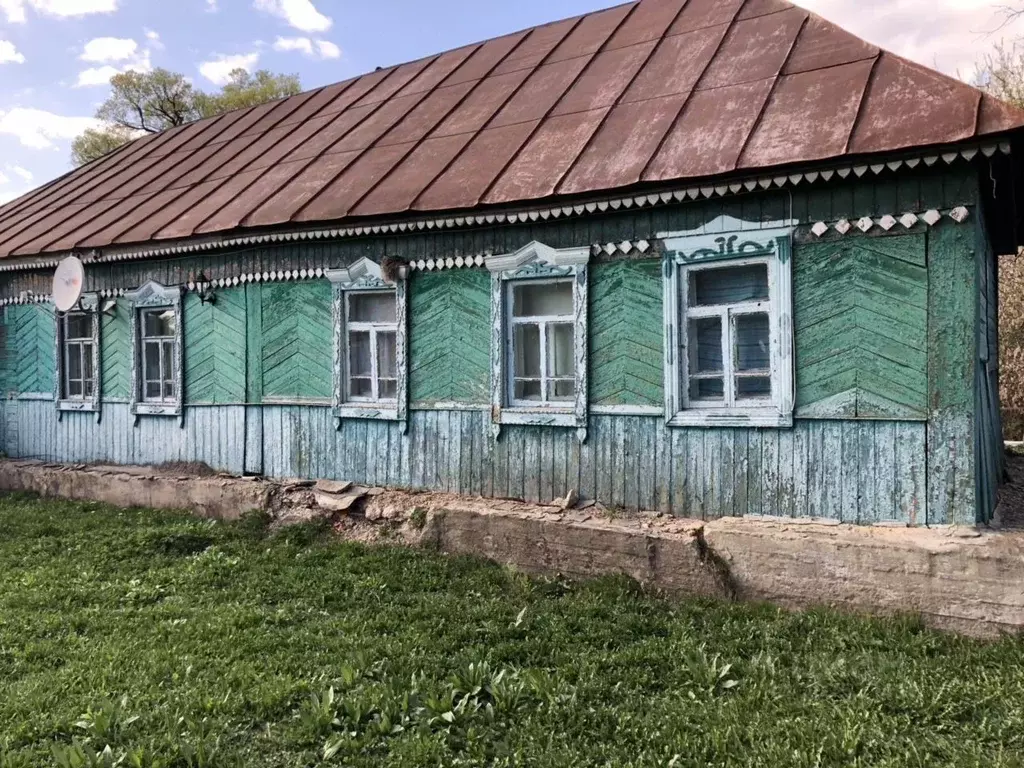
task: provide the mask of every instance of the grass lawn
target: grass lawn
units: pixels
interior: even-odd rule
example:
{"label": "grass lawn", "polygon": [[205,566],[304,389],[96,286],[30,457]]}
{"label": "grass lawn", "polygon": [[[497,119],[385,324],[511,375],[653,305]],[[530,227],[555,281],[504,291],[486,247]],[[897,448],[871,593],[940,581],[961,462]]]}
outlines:
{"label": "grass lawn", "polygon": [[469,765],[568,766],[1024,766],[1024,642],[982,643],[926,631],[912,620],[871,621],[822,612],[791,614],[768,607],[661,599],[620,578],[579,585],[530,579],[492,564],[422,552],[339,543],[311,526],[269,536],[254,520],[230,526],[167,513],[116,510],[99,505],[4,497],[0,499],[0,768],[34,765],[219,766],[436,766]]}

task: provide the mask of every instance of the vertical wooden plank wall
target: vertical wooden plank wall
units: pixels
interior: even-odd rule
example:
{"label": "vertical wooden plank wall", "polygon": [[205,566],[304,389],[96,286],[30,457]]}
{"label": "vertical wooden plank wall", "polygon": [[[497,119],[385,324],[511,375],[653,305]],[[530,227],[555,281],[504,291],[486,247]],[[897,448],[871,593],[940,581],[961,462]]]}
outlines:
{"label": "vertical wooden plank wall", "polygon": [[927,451],[928,473],[928,522],[932,524],[974,524],[977,518],[975,413],[976,397],[978,282],[973,228],[943,221],[929,231],[928,310],[928,394]]}

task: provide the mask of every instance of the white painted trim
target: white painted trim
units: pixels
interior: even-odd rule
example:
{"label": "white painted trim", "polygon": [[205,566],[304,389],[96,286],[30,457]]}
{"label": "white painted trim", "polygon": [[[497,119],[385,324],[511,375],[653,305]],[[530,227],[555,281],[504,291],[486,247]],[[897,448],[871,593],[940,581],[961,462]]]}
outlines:
{"label": "white painted trim", "polygon": [[590,407],[591,414],[600,415],[635,416],[658,417],[663,416],[665,412],[664,407],[654,406],[622,405],[594,405]]}
{"label": "white painted trim", "polygon": [[525,265],[535,263],[544,264],[556,267],[572,267],[588,264],[590,257],[590,246],[572,248],[556,249],[537,241],[533,241],[512,253],[485,257],[485,265],[490,272],[503,272],[517,270]]}

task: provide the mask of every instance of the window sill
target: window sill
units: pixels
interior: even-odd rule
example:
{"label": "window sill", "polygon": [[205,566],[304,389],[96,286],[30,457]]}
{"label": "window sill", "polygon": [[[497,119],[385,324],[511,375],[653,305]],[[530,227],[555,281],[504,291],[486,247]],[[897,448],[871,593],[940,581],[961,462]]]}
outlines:
{"label": "window sill", "polygon": [[667,423],[669,427],[738,427],[791,428],[793,424],[793,413],[783,414],[775,410],[751,411],[738,411],[703,409],[693,409],[676,413]]}
{"label": "window sill", "polygon": [[57,402],[57,410],[63,412],[96,412],[100,410],[98,404],[91,400],[61,400]]}
{"label": "window sill", "polygon": [[397,406],[387,407],[382,407],[373,404],[359,405],[350,403],[335,408],[335,417],[342,419],[364,419],[375,420],[396,421],[400,421]]}
{"label": "window sill", "polygon": [[146,403],[135,403],[133,410],[134,415],[139,416],[147,415],[158,416],[181,416],[181,408],[180,404],[168,404]]}
{"label": "window sill", "polygon": [[573,410],[506,408],[500,411],[499,423],[507,425],[521,425],[544,426],[569,427],[574,428],[580,426],[578,418]]}

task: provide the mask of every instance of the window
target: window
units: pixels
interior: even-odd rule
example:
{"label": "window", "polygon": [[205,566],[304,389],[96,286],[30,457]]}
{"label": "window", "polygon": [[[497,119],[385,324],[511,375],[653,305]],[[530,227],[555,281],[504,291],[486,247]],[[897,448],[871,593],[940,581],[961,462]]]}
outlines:
{"label": "window", "polygon": [[485,262],[492,275],[492,360],[491,404],[492,434],[497,438],[504,423],[577,428],[578,439],[585,440],[588,414],[587,391],[587,325],[589,248],[555,249],[538,242],[533,242],[513,253],[488,257]]}
{"label": "window", "polygon": [[149,403],[175,403],[178,397],[176,372],[177,316],[174,308],[140,309],[141,356],[142,378],[142,401]]}
{"label": "window", "polygon": [[[773,228],[712,235],[673,233],[664,235],[669,278],[666,282],[666,413],[670,426],[791,426],[793,402],[790,230]],[[707,225],[713,232],[723,225],[721,220]]]}
{"label": "window", "polygon": [[348,371],[348,400],[354,401],[378,402],[383,401],[394,402],[397,396],[397,338],[396,299],[393,292],[360,293],[348,292],[347,297]]}
{"label": "window", "polygon": [[565,406],[574,403],[576,382],[574,358],[575,336],[572,281],[561,280],[541,283],[529,281],[511,284],[511,356],[512,390],[510,398],[513,405],[526,406],[545,404]]}
{"label": "window", "polygon": [[183,356],[182,291],[180,287],[166,288],[154,282],[149,282],[136,291],[128,293],[126,297],[132,306],[131,329],[133,357],[131,396],[131,408],[136,417],[144,415],[169,416],[183,416]]}
{"label": "window", "polygon": [[58,409],[62,411],[99,411],[99,320],[95,296],[83,296],[76,310],[57,314],[56,396]]}
{"label": "window", "polygon": [[366,257],[346,268],[327,270],[326,275],[334,287],[335,362],[334,411],[340,427],[341,420],[349,418],[390,420],[400,422],[404,431],[407,425],[406,304],[406,282],[403,269],[398,268],[399,278],[393,282],[385,279],[380,265]]}
{"label": "window", "polygon": [[95,386],[94,353],[95,344],[93,332],[93,323],[91,315],[83,312],[69,312],[61,319],[63,334],[63,399],[73,399],[84,400],[92,398]]}

